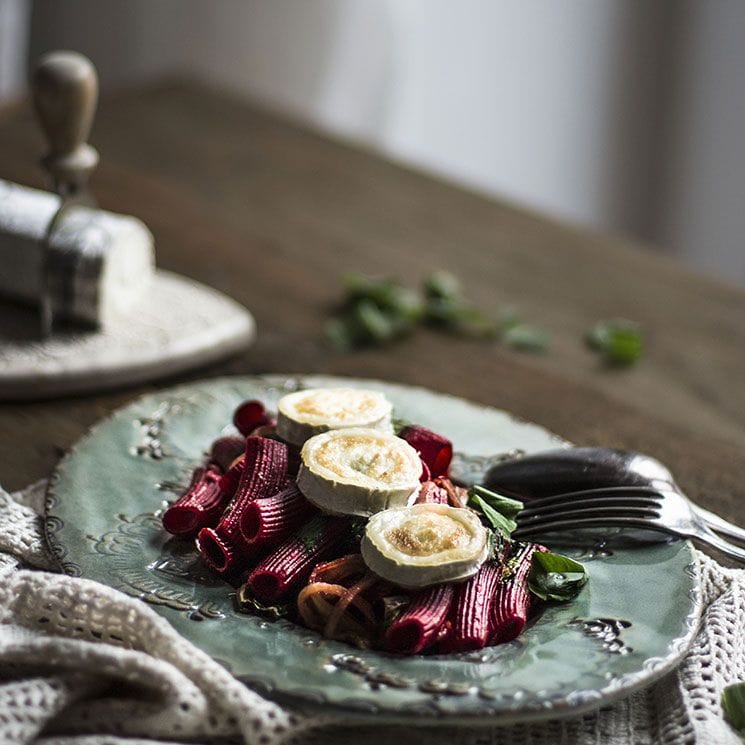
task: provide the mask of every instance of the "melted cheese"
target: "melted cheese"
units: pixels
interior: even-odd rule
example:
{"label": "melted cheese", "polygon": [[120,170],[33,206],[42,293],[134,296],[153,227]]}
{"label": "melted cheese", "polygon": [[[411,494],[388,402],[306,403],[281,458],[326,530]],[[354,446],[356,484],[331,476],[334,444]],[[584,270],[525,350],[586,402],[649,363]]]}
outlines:
{"label": "melted cheese", "polygon": [[466,546],[470,538],[462,523],[446,515],[433,513],[414,515],[403,521],[396,527],[390,529],[385,536],[389,543],[403,553],[413,556],[426,556]]}
{"label": "melted cheese", "polygon": [[422,587],[443,582],[461,580],[475,573],[488,556],[490,544],[488,532],[474,512],[466,508],[457,508],[446,505],[425,503],[411,506],[385,510],[372,516],[367,525],[361,548],[363,558],[370,569],[385,579],[405,587]]}

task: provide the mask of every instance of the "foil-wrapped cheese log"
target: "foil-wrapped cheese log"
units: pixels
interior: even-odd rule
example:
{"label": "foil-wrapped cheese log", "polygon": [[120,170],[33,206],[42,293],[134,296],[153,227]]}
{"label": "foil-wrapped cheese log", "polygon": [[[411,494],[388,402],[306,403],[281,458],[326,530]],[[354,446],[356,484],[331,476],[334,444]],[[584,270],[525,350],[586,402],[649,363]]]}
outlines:
{"label": "foil-wrapped cheese log", "polygon": [[55,194],[0,180],[0,296],[39,306],[44,292],[49,292],[53,316],[89,326],[105,326],[109,319],[132,313],[152,280],[155,270],[153,237],[145,225],[136,218],[77,205],[67,205],[55,220],[62,200]]}

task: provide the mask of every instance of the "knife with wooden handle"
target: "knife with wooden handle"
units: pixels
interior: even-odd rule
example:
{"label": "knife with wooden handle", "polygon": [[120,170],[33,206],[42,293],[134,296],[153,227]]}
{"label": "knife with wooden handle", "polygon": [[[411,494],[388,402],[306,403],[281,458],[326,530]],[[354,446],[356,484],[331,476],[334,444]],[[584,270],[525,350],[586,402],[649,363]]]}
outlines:
{"label": "knife with wooden handle", "polygon": [[69,305],[74,294],[74,287],[68,286],[71,273],[58,270],[59,258],[51,246],[51,239],[64,214],[74,205],[95,207],[96,203],[88,187],[88,181],[99,160],[98,152],[87,141],[90,133],[98,97],[98,80],[95,68],[89,59],[78,53],[70,51],[53,51],[41,57],[35,69],[32,82],[33,100],[40,126],[48,141],[49,150],[41,162],[49,176],[51,187],[63,200],[46,230],[41,281],[40,321],[42,337],[49,336],[52,332],[59,309]]}

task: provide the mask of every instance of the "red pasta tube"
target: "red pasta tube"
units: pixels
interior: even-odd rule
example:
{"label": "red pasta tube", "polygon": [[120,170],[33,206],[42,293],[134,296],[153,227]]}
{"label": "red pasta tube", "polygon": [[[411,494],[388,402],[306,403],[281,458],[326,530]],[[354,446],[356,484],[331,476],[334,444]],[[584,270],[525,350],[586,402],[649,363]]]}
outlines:
{"label": "red pasta tube", "polygon": [[239,520],[241,536],[250,547],[276,545],[292,534],[317,510],[302,494],[294,483],[273,496],[255,500],[247,504]]}
{"label": "red pasta tube", "polygon": [[493,623],[492,610],[494,597],[502,571],[501,564],[491,559],[485,562],[474,576],[457,586],[453,607],[453,632],[448,642],[452,651],[469,651],[484,648],[492,636]]}
{"label": "red pasta tube", "polygon": [[409,425],[401,430],[399,436],[411,445],[419,454],[429,473],[428,477],[433,479],[439,476],[446,476],[452,459],[453,449],[451,441],[441,435],[421,426],[415,425]]}
{"label": "red pasta tube", "polygon": [[270,602],[278,600],[286,596],[305,582],[318,561],[328,557],[347,537],[350,527],[349,519],[319,514],[304,525],[297,534],[289,538],[257,565],[249,575],[246,582],[249,591],[262,602]]}
{"label": "red pasta tube", "polygon": [[222,472],[228,471],[232,463],[245,452],[245,438],[238,436],[227,436],[219,438],[212,443],[210,454],[210,463],[218,465]]}
{"label": "red pasta tube", "polygon": [[231,498],[235,495],[242,476],[245,469],[245,453],[232,461],[229,467],[221,477],[220,486],[221,490]]}
{"label": "red pasta tube", "polygon": [[255,400],[246,400],[235,409],[233,416],[233,424],[245,438],[255,430],[260,427],[274,424],[274,419],[270,416],[262,402]]}
{"label": "red pasta tube", "polygon": [[283,443],[266,438],[251,437],[246,440],[245,467],[236,492],[215,528],[205,528],[200,531],[198,537],[198,546],[207,564],[215,571],[222,574],[230,573],[235,570],[239,557],[251,555],[255,550],[249,548],[240,531],[241,518],[245,509],[253,500],[274,495],[284,486],[287,478],[287,448]]}
{"label": "red pasta tube", "polygon": [[516,544],[507,562],[503,576],[497,587],[492,608],[492,633],[491,644],[497,644],[513,640],[522,632],[529,614],[531,598],[527,583],[534,552],[543,548],[533,544]]}
{"label": "red pasta tube", "polygon": [[196,535],[202,528],[214,526],[218,521],[229,498],[220,489],[221,470],[214,466],[195,468],[189,488],[164,512],[162,519],[163,527],[169,532],[175,535],[188,537]]}
{"label": "red pasta tube", "polygon": [[454,586],[450,584],[441,584],[420,590],[414,594],[408,607],[390,626],[386,632],[384,640],[385,647],[388,651],[411,655],[420,653],[437,642],[443,626],[449,614],[454,594]]}

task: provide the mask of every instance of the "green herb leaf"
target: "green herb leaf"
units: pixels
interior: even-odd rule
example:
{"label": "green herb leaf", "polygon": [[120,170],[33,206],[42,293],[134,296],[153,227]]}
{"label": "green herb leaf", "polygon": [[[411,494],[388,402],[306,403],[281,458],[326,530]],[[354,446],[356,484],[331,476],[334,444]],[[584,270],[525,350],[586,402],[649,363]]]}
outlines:
{"label": "green herb leaf", "polygon": [[517,524],[513,519],[506,517],[492,507],[480,497],[472,494],[469,498],[468,505],[481,514],[488,524],[501,535],[507,539],[516,528]]}
{"label": "green herb leaf", "polygon": [[475,485],[468,490],[468,505],[481,514],[486,521],[503,537],[508,538],[518,525],[514,518],[523,507],[523,502],[500,495],[481,486]]}
{"label": "green herb leaf", "polygon": [[478,337],[493,337],[497,335],[499,330],[498,324],[491,318],[475,307],[467,304],[458,299],[442,298],[429,299],[426,308],[426,318],[431,323],[462,335]]}
{"label": "green herb leaf", "polygon": [[394,416],[392,419],[392,425],[393,431],[396,436],[400,436],[401,432],[406,428],[414,424],[410,420],[399,418]]}
{"label": "green herb leaf", "polygon": [[616,319],[607,321],[600,321],[587,333],[586,340],[588,346],[601,354],[607,363],[612,365],[625,366],[633,364],[641,357],[643,350],[643,342],[641,330],[638,324],[625,319]]}
{"label": "green herb leaf", "polygon": [[543,329],[539,327],[524,323],[517,323],[507,327],[504,331],[503,336],[504,342],[512,348],[522,351],[536,353],[542,353],[548,348],[549,338],[547,332]]}
{"label": "green herb leaf", "polygon": [[522,319],[516,309],[509,307],[504,307],[497,312],[496,321],[503,334],[509,329],[520,324]]}
{"label": "green herb leaf", "polygon": [[426,299],[435,299],[460,300],[462,296],[460,281],[452,274],[442,270],[431,273],[424,279],[424,291]]}
{"label": "green herb leaf", "polygon": [[379,345],[410,332],[424,315],[424,304],[419,294],[389,279],[377,279],[358,274],[349,274],[343,278],[347,297],[342,308],[325,326],[326,336],[333,346],[344,351],[367,345]]}
{"label": "green herb leaf", "polygon": [[721,696],[721,704],[725,719],[732,727],[740,732],[745,732],[745,681],[725,686]]}
{"label": "green herb leaf", "polygon": [[508,497],[499,494],[479,485],[473,485],[469,491],[469,496],[475,495],[479,497],[491,507],[503,515],[508,518],[514,518],[524,507],[524,503],[518,500]]}
{"label": "green herb leaf", "polygon": [[239,611],[262,616],[274,620],[281,618],[287,618],[291,616],[294,609],[294,603],[289,602],[285,603],[277,603],[273,605],[267,604],[257,599],[251,592],[247,585],[243,584],[236,593],[235,600]]}
{"label": "green herb leaf", "polygon": [[531,568],[528,580],[528,587],[532,593],[543,600],[549,600],[564,602],[572,599],[578,595],[587,580],[587,574],[583,565],[573,559],[559,554],[536,551],[533,555]]}
{"label": "green herb leaf", "polygon": [[327,321],[324,328],[325,335],[330,344],[339,351],[348,351],[353,349],[361,343],[362,339],[362,333],[354,319],[349,316],[334,316]]}
{"label": "green herb leaf", "polygon": [[380,279],[370,278],[360,274],[351,274],[345,276],[343,281],[347,292],[347,303],[353,310],[360,301],[367,301],[374,304],[380,311],[389,311],[394,316],[414,322],[420,320],[424,313],[424,305],[418,293],[390,279]]}
{"label": "green herb leaf", "polygon": [[389,300],[389,309],[397,315],[413,324],[420,321],[423,317],[425,313],[425,307],[418,293],[408,288],[397,285],[390,295]]}
{"label": "green herb leaf", "polygon": [[396,334],[396,325],[392,321],[387,314],[380,310],[376,304],[369,300],[363,299],[356,303],[352,312],[352,317],[367,339],[373,342],[379,343],[387,341],[393,338]]}
{"label": "green herb leaf", "polygon": [[384,300],[393,284],[392,280],[371,277],[358,273],[351,273],[344,276],[342,280],[346,293],[347,297],[350,301],[354,301],[362,299],[370,299],[375,301]]}
{"label": "green herb leaf", "polygon": [[413,330],[415,326],[423,321],[458,335],[486,339],[501,337],[508,346],[525,351],[540,352],[546,348],[548,341],[545,331],[523,323],[512,309],[504,309],[495,316],[484,312],[470,303],[463,293],[456,277],[448,272],[439,270],[428,275],[423,284],[423,295],[389,278],[373,278],[357,273],[348,274],[343,279],[345,290],[344,304],[326,326],[325,333],[332,346],[344,351],[367,345],[382,345]]}
{"label": "green herb leaf", "polygon": [[399,617],[411,602],[410,596],[406,595],[395,595],[393,596],[384,596],[380,601],[382,608],[382,612],[383,620],[382,625],[385,630]]}

